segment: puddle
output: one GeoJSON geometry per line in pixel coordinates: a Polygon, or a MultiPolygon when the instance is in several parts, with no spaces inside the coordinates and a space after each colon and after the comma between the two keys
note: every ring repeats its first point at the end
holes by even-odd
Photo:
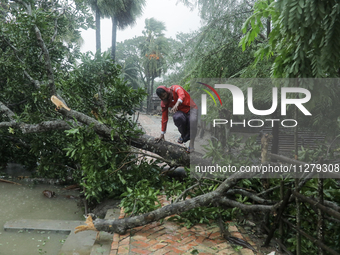
{"type": "Polygon", "coordinates": [[[0,182],[0,255],[35,255],[39,254],[58,255],[64,241],[68,235],[64,233],[59,233],[44,231],[11,231],[13,230],[4,231],[3,227],[6,221],[20,219],[38,219],[71,220],[84,220],[82,209],[77,206],[78,200],[65,198],[63,195],[68,195],[79,196],[79,192],[63,190],[63,186],[59,186],[44,184],[39,184],[35,185],[31,183],[20,181],[22,186],[0,182]],[[47,189],[53,191],[57,194],[57,198],[46,198],[41,192],[47,189]]]}

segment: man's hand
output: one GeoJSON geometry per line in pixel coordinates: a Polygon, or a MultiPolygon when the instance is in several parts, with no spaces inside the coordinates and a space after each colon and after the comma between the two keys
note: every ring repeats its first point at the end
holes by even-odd
{"type": "Polygon", "coordinates": [[[175,105],[174,105],[170,111],[170,113],[174,113],[177,112],[178,108],[178,107],[180,103],[178,100],[175,105]]]}
{"type": "Polygon", "coordinates": [[[155,139],[156,140],[156,144],[157,143],[162,140],[164,140],[165,142],[164,134],[161,134],[160,137],[155,139]]]}

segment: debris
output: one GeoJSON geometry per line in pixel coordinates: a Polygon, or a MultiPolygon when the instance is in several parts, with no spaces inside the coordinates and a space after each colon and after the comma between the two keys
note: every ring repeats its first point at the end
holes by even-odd
{"type": "Polygon", "coordinates": [[[22,185],[22,184],[7,180],[3,179],[0,179],[0,182],[3,182],[17,185],[22,185]]]}
{"type": "Polygon", "coordinates": [[[55,192],[53,191],[47,190],[45,190],[42,192],[45,197],[50,198],[55,197],[55,192]]]}

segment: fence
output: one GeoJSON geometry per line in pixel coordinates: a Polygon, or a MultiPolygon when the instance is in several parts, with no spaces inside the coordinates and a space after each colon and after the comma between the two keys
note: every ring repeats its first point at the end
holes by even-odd
{"type": "MultiPolygon", "coordinates": [[[[301,190],[310,178],[315,178],[315,173],[307,173],[299,179],[295,178],[293,187],[286,188],[282,180],[280,186],[274,188],[280,188],[280,196],[281,204],[278,209],[277,214],[270,229],[267,227],[268,236],[265,242],[264,246],[268,245],[270,241],[274,236],[275,231],[279,230],[280,239],[277,241],[281,248],[289,254],[291,254],[283,244],[283,228],[284,224],[295,231],[296,231],[296,254],[301,255],[301,236],[303,236],[314,243],[318,248],[318,253],[319,255],[327,253],[330,254],[339,255],[339,253],[333,249],[327,246],[324,242],[325,238],[324,233],[324,221],[326,217],[328,220],[339,224],[340,220],[340,206],[331,201],[326,201],[324,198],[324,179],[317,175],[318,181],[318,196],[315,198],[308,197],[300,193],[301,190]],[[301,227],[302,220],[300,215],[301,207],[304,203],[308,204],[313,210],[317,218],[317,222],[315,231],[317,232],[317,239],[310,234],[305,232],[301,227]],[[296,209],[296,213],[295,217],[296,225],[292,224],[283,214],[289,203],[291,203],[295,201],[296,209]]],[[[261,137],[262,151],[262,163],[268,162],[271,160],[278,160],[284,163],[299,165],[307,165],[308,163],[289,158],[284,156],[270,153],[268,149],[272,136],[267,134],[261,137]]],[[[334,172],[331,177],[336,179],[340,179],[340,174],[334,172]]],[[[322,157],[319,161],[314,163],[322,164],[322,157]]],[[[274,189],[272,188],[267,190],[269,192],[274,189]]]]}

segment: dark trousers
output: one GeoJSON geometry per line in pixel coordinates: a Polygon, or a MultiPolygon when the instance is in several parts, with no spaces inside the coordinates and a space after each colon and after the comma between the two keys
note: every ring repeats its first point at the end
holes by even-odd
{"type": "Polygon", "coordinates": [[[173,116],[173,120],[175,125],[177,126],[183,140],[183,142],[186,142],[191,139],[194,140],[196,136],[197,132],[197,131],[198,109],[193,108],[187,113],[185,113],[181,111],[177,111],[173,116]]]}

